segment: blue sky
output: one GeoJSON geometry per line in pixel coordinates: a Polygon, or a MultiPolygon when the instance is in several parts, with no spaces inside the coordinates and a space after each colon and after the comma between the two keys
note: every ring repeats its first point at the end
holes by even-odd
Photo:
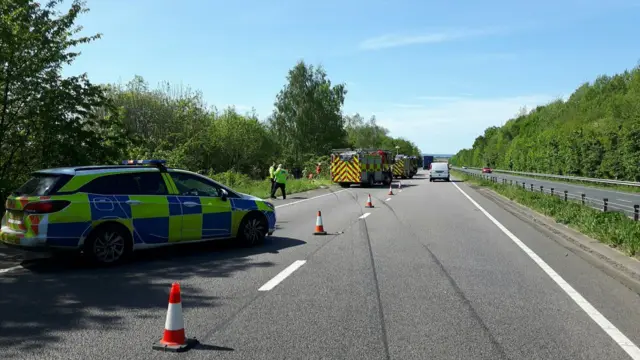
{"type": "Polygon", "coordinates": [[[227,1],[211,0],[88,0],[89,13],[79,18],[85,34],[101,32],[104,38],[81,48],[83,54],[65,73],[87,72],[94,82],[107,83],[126,82],[138,73],[153,86],[162,81],[183,84],[202,91],[207,102],[218,107],[233,105],[243,111],[254,107],[263,118],[271,112],[275,96],[285,83],[286,72],[300,59],[324,66],[333,82],[345,82],[349,91],[344,109],[347,114],[358,112],[366,117],[375,114],[380,124],[390,129],[392,135],[412,139],[424,152],[453,153],[471,144],[489,126],[503,124],[523,106],[533,107],[570,94],[576,87],[600,74],[614,74],[635,66],[640,59],[640,0],[592,0],[519,2],[502,0],[465,1],[373,0],[274,1],[246,0],[227,1]]]}

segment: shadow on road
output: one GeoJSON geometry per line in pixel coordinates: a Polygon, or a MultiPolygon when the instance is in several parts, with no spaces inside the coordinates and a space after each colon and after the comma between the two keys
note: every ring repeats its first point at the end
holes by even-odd
{"type": "MultiPolygon", "coordinates": [[[[0,278],[2,293],[0,300],[0,347],[12,352],[29,351],[55,346],[58,339],[54,332],[61,332],[86,329],[100,329],[110,331],[122,330],[121,320],[128,310],[134,309],[141,317],[150,312],[161,313],[166,310],[169,288],[172,281],[185,281],[191,277],[216,278],[226,278],[250,268],[265,268],[273,266],[273,262],[257,262],[250,256],[262,253],[277,253],[283,249],[304,244],[302,240],[280,237],[268,237],[263,246],[248,248],[239,248],[230,242],[194,244],[140,252],[128,263],[111,268],[98,268],[90,266],[80,258],[54,258],[24,262],[23,266],[32,274],[21,272],[3,274],[0,278]]],[[[188,301],[190,307],[216,307],[220,300],[216,297],[202,295],[198,289],[183,285],[183,301],[188,301]]],[[[218,351],[226,348],[212,347],[218,351]]]]}

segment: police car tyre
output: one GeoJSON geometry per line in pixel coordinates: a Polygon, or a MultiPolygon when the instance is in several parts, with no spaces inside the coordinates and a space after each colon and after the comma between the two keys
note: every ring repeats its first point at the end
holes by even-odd
{"type": "Polygon", "coordinates": [[[93,263],[103,265],[114,265],[120,263],[129,256],[132,250],[132,245],[131,236],[126,227],[122,225],[113,223],[100,226],[93,231],[85,241],[84,253],[93,263]]]}
{"type": "Polygon", "coordinates": [[[254,246],[263,243],[268,231],[268,223],[266,218],[264,215],[256,213],[249,213],[243,219],[238,230],[238,238],[243,245],[248,246],[254,246]]]}

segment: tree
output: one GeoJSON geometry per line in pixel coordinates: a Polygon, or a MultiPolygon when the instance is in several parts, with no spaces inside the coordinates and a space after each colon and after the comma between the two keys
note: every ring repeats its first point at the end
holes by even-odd
{"type": "Polygon", "coordinates": [[[629,71],[613,76],[600,76],[591,84],[583,84],[565,101],[559,99],[527,113],[520,111],[515,119],[508,120],[503,127],[489,127],[483,136],[478,137],[470,149],[462,149],[451,159],[454,164],[480,167],[486,165],[507,169],[512,163],[514,170],[596,177],[615,178],[640,181],[640,152],[639,148],[640,110],[640,66],[629,71]]]}
{"type": "Polygon", "coordinates": [[[5,0],[0,2],[0,89],[2,89],[0,103],[0,196],[4,196],[7,190],[17,186],[29,171],[44,166],[91,163],[117,157],[127,140],[123,139],[122,128],[117,114],[107,101],[102,88],[91,83],[86,74],[64,78],[61,74],[62,67],[72,63],[79,54],[71,49],[99,38],[100,34],[83,37],[73,37],[82,29],[73,25],[80,14],[87,11],[82,1],[74,0],[65,14],[54,10],[62,1],[52,0],[43,5],[27,0],[5,0]]]}
{"type": "Polygon", "coordinates": [[[287,161],[296,164],[301,164],[303,157],[313,154],[328,154],[332,148],[345,146],[347,136],[342,115],[342,108],[347,91],[344,84],[332,85],[323,68],[305,64],[300,60],[289,72],[287,79],[287,83],[277,96],[274,112],[270,120],[270,127],[282,146],[283,155],[287,161]]]}

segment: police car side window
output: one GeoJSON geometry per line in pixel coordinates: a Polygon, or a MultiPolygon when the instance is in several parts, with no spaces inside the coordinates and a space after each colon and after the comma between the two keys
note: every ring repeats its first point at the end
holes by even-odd
{"type": "Polygon", "coordinates": [[[142,173],[137,173],[131,174],[132,177],[137,184],[139,190],[131,195],[168,195],[168,191],[166,185],[162,176],[159,172],[146,172],[142,173]]]}
{"type": "Polygon", "coordinates": [[[138,184],[130,174],[118,174],[114,175],[108,175],[99,177],[84,185],[79,191],[88,193],[104,195],[126,195],[137,194],[139,190],[138,184]]]}
{"type": "Polygon", "coordinates": [[[198,196],[219,197],[219,189],[211,184],[208,183],[195,176],[189,174],[174,172],[169,172],[180,194],[184,196],[198,196]]]}

